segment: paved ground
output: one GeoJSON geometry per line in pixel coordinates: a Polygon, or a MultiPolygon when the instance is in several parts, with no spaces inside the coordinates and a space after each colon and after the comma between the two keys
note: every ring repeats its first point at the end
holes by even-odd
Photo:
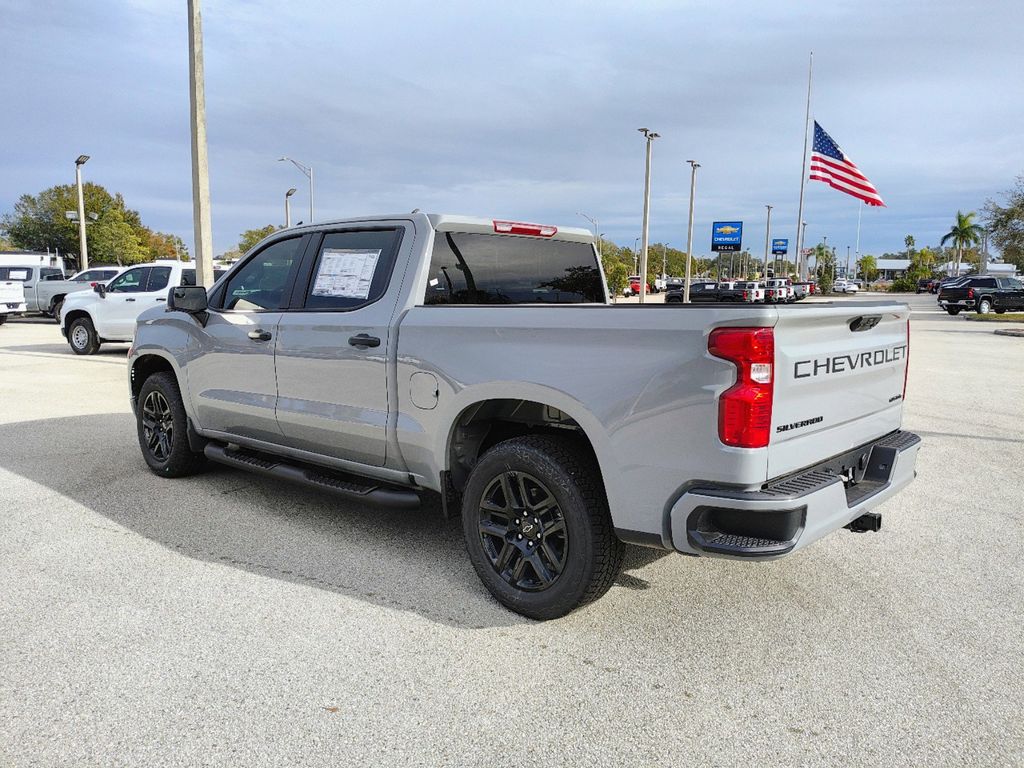
{"type": "Polygon", "coordinates": [[[366,510],[224,468],[184,482],[152,477],[139,455],[127,402],[123,345],[86,359],[71,355],[53,322],[13,321],[0,328],[0,765],[565,765],[1020,765],[1024,759],[1024,577],[1021,570],[1024,445],[1024,340],[993,335],[993,327],[939,314],[928,296],[911,298],[915,309],[906,425],[924,436],[917,482],[885,507],[881,534],[838,533],[788,560],[749,565],[631,551],[628,570],[604,600],[563,620],[539,625],[510,614],[488,598],[465,558],[457,525],[423,516],[366,510]]]}

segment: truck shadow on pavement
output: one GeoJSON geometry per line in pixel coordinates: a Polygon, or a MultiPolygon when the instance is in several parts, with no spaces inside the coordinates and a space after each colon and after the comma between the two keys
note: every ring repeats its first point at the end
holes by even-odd
{"type": "MultiPolygon", "coordinates": [[[[215,465],[196,477],[172,480],[154,476],[145,465],[138,448],[133,417],[124,413],[114,413],[5,424],[0,449],[0,467],[45,487],[115,523],[121,529],[101,528],[116,535],[135,534],[192,559],[344,595],[388,608],[415,613],[429,620],[470,629],[533,623],[497,605],[480,583],[465,553],[460,522],[429,511],[400,512],[356,505],[307,489],[215,465]]],[[[666,553],[630,547],[625,567],[638,569],[666,553]]],[[[647,582],[623,572],[618,583],[628,589],[647,589],[647,582]]]]}

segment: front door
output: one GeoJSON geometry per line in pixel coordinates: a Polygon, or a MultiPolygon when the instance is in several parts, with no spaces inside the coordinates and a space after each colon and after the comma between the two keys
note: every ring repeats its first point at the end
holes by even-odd
{"type": "Polygon", "coordinates": [[[281,436],[276,419],[277,386],[275,370],[275,351],[280,320],[304,244],[303,236],[273,242],[254,254],[232,272],[226,283],[212,293],[206,326],[195,330],[199,353],[186,364],[188,386],[200,430],[279,443],[281,436]]]}
{"type": "Polygon", "coordinates": [[[129,269],[120,275],[109,284],[103,297],[94,303],[90,310],[97,333],[103,338],[111,340],[129,338],[133,336],[135,321],[139,313],[136,308],[145,292],[152,267],[146,266],[129,269]]]}
{"type": "Polygon", "coordinates": [[[403,239],[410,248],[412,237],[404,237],[406,224],[326,232],[315,248],[311,248],[297,280],[291,310],[279,321],[277,350],[278,422],[288,446],[372,466],[385,464],[388,414],[387,367],[390,346],[396,342],[390,333],[402,277],[392,273],[403,239]]]}

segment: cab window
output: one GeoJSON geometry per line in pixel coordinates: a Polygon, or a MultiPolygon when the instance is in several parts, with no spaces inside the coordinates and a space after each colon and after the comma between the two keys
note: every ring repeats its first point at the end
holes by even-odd
{"type": "Polygon", "coordinates": [[[150,272],[147,285],[146,292],[153,292],[166,289],[168,285],[171,272],[171,267],[153,267],[150,272]]]}
{"type": "Polygon", "coordinates": [[[253,311],[264,311],[280,309],[284,306],[285,290],[291,273],[300,254],[298,249],[303,238],[297,237],[275,242],[259,252],[238,269],[228,282],[224,292],[222,308],[226,310],[253,311]]]}
{"type": "Polygon", "coordinates": [[[139,293],[144,291],[149,273],[151,267],[139,267],[127,271],[112,281],[107,289],[108,292],[119,293],[139,293]]]}

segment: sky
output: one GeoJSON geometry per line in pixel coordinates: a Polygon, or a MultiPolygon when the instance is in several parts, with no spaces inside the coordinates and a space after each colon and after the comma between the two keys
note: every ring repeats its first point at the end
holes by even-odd
{"type": "MultiPolygon", "coordinates": [[[[707,254],[713,220],[744,220],[744,245],[757,254],[764,249],[766,203],[772,205],[772,237],[796,237],[809,52],[814,49],[812,115],[879,189],[888,207],[863,210],[861,252],[901,251],[905,234],[913,234],[918,245],[936,244],[960,210],[976,210],[1011,187],[1024,168],[1024,5],[1015,0],[983,3],[834,0],[830,3],[698,2],[489,2],[283,2],[202,0],[214,248],[217,254],[235,246],[242,230],[284,222],[284,193],[294,185],[293,221],[308,220],[308,182],[293,165],[276,160],[285,154],[315,168],[315,220],[419,210],[590,227],[579,211],[597,219],[605,237],[631,247],[643,220],[644,126],[662,134],[653,146],[650,240],[685,248],[690,174],[687,159],[699,161],[693,252],[707,254]]],[[[0,123],[0,213],[9,212],[19,195],[74,181],[74,158],[89,154],[84,177],[124,196],[146,225],[193,242],[189,118],[186,0],[0,1],[3,119],[0,123]]],[[[817,182],[806,182],[807,241],[855,247],[859,201],[817,182]]]]}

